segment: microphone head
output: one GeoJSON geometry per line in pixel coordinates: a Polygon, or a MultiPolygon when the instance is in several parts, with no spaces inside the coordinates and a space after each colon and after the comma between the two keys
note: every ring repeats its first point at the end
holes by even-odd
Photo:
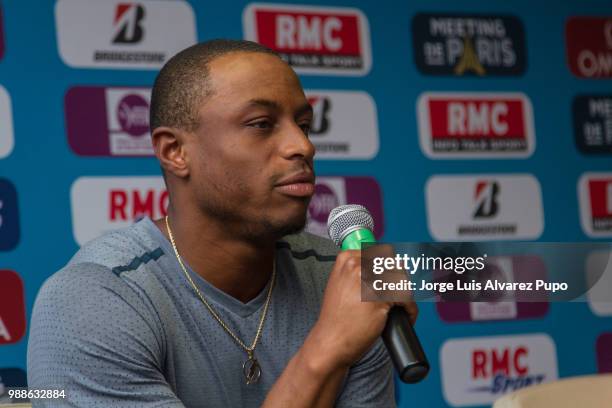
{"type": "Polygon", "coordinates": [[[336,207],[330,213],[328,217],[327,226],[329,237],[337,246],[341,246],[343,240],[351,233],[360,229],[366,229],[373,232],[374,228],[373,218],[367,209],[363,206],[355,204],[349,204],[336,207]]]}

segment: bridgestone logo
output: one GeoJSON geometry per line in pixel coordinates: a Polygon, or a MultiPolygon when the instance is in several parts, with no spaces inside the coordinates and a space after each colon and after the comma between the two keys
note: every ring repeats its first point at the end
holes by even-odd
{"type": "Polygon", "coordinates": [[[512,173],[504,174],[490,174],[483,173],[472,175],[433,175],[426,184],[426,198],[429,230],[434,239],[441,241],[484,241],[494,239],[504,240],[527,239],[537,239],[543,231],[543,209],[541,197],[541,189],[538,181],[533,175],[512,173]]]}
{"type": "Polygon", "coordinates": [[[94,61],[113,61],[136,62],[144,62],[151,63],[149,62],[162,63],[165,61],[165,55],[160,53],[152,53],[142,52],[138,53],[130,52],[101,51],[100,51],[96,51],[94,54],[94,61]]]}
{"type": "Polygon", "coordinates": [[[458,235],[473,234],[487,234],[485,235],[494,234],[506,234],[511,235],[516,234],[517,226],[515,225],[508,224],[506,225],[477,226],[474,225],[466,226],[459,226],[458,231],[458,235]]]}
{"type": "Polygon", "coordinates": [[[345,143],[314,143],[317,153],[326,152],[348,153],[350,150],[349,144],[345,143]]]}
{"type": "Polygon", "coordinates": [[[378,135],[376,109],[373,98],[365,92],[355,91],[305,90],[306,97],[313,110],[313,119],[310,129],[309,137],[316,150],[315,160],[328,159],[370,159],[376,155],[378,148],[378,135]]]}
{"type": "Polygon", "coordinates": [[[139,2],[127,2],[123,0],[56,0],[55,5],[55,18],[58,50],[61,58],[68,66],[81,68],[142,69],[159,70],[170,57],[185,48],[197,42],[194,11],[187,1],[150,0],[139,2]],[[171,27],[171,34],[167,33],[167,27],[171,27]]]}

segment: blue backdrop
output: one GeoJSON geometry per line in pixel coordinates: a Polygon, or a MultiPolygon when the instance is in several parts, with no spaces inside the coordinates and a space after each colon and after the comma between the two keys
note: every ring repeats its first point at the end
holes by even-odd
{"type": "MultiPolygon", "coordinates": [[[[612,3],[603,0],[559,1],[386,1],[336,0],[332,6],[359,8],[367,17],[370,33],[372,69],[363,76],[301,74],[303,88],[342,91],[366,91],[375,101],[378,120],[379,148],[375,157],[349,160],[329,159],[315,162],[318,176],[371,176],[380,183],[385,223],[383,238],[387,241],[433,241],[428,228],[425,189],[426,182],[431,175],[509,173],[528,173],[536,177],[541,186],[545,225],[539,241],[590,241],[581,227],[577,184],[582,173],[612,171],[611,153],[595,155],[582,154],[575,144],[571,101],[579,94],[612,95],[612,80],[579,78],[571,73],[566,56],[565,24],[571,16],[612,16],[612,3]],[[524,92],[532,102],[537,147],[531,156],[517,159],[483,159],[433,160],[421,151],[416,106],[419,94],[433,91],[494,92],[524,92]],[[416,13],[513,15],[522,21],[525,38],[526,63],[523,74],[479,76],[429,75],[417,70],[411,24],[416,13]]],[[[159,165],[152,157],[90,157],[77,155],[68,144],[64,103],[65,94],[73,86],[151,87],[157,70],[69,67],[59,56],[54,1],[3,1],[1,5],[4,52],[0,59],[0,84],[10,96],[15,147],[0,162],[0,178],[8,180],[16,189],[19,237],[17,244],[0,252],[0,268],[15,271],[23,279],[28,320],[37,292],[45,279],[64,265],[79,247],[73,235],[70,195],[72,185],[80,176],[159,176],[159,165]]],[[[444,323],[432,303],[423,303],[417,329],[433,366],[430,376],[420,384],[401,386],[398,393],[401,406],[446,406],[451,402],[443,397],[440,351],[444,341],[454,338],[540,333],[546,333],[555,341],[559,377],[598,372],[595,344],[599,335],[612,330],[612,317],[596,316],[586,303],[553,304],[542,318],[488,322],[444,323]]],[[[243,1],[221,2],[191,1],[199,41],[220,37],[243,38],[243,1]]],[[[0,345],[0,369],[26,368],[27,334],[17,342],[0,345]]],[[[304,1],[300,4],[330,6],[326,2],[304,1]]],[[[163,28],[170,36],[174,27],[170,21],[163,28]]]]}

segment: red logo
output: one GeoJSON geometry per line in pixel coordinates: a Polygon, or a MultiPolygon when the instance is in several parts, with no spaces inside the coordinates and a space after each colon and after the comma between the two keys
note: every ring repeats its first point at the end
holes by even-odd
{"type": "Polygon", "coordinates": [[[489,95],[485,93],[457,94],[426,94],[421,95],[419,103],[419,111],[420,133],[422,146],[428,155],[463,156],[484,156],[491,154],[516,156],[517,155],[525,156],[533,152],[533,125],[531,116],[531,104],[525,96],[520,94],[507,94],[489,95]]]}
{"type": "Polygon", "coordinates": [[[512,375],[523,375],[528,373],[528,367],[523,359],[528,355],[527,347],[521,346],[514,349],[477,349],[472,351],[472,378],[491,378],[498,374],[503,374],[507,376],[512,375]]]}
{"type": "Polygon", "coordinates": [[[597,17],[571,17],[566,24],[566,38],[568,63],[571,71],[575,76],[586,78],[612,78],[612,17],[607,18],[597,17]]]}
{"type": "Polygon", "coordinates": [[[612,178],[607,179],[593,179],[588,182],[592,221],[594,231],[612,231],[612,178]]]}
{"type": "Polygon", "coordinates": [[[0,344],[8,344],[18,342],[24,335],[26,331],[26,319],[23,282],[17,273],[10,270],[0,270],[0,344]]]}
{"type": "Polygon", "coordinates": [[[149,189],[145,191],[137,190],[128,191],[121,189],[111,189],[109,192],[109,219],[111,222],[120,221],[137,220],[146,216],[154,219],[159,215],[164,218],[167,213],[168,193],[166,190],[160,191],[149,189]]]}
{"type": "Polygon", "coordinates": [[[248,39],[256,41],[278,52],[292,66],[309,70],[313,73],[317,70],[343,72],[357,71],[363,74],[369,70],[370,60],[369,34],[365,17],[360,11],[354,9],[340,8],[289,6],[272,6],[252,4],[244,12],[245,33],[248,39]]]}
{"type": "Polygon", "coordinates": [[[116,5],[115,16],[113,24],[116,28],[116,33],[113,39],[113,43],[118,44],[131,44],[140,42],[142,39],[144,34],[144,30],[141,24],[145,16],[145,10],[143,6],[138,4],[124,3],[120,3],[116,5]]]}
{"type": "Polygon", "coordinates": [[[492,181],[479,181],[476,183],[475,194],[476,209],[473,215],[474,218],[489,218],[494,216],[497,214],[499,206],[497,199],[497,197],[500,191],[499,183],[492,181]]]}
{"type": "Polygon", "coordinates": [[[310,134],[313,136],[324,136],[328,131],[330,127],[330,114],[332,107],[332,103],[329,97],[319,96],[308,95],[308,101],[313,109],[313,122],[311,123],[310,134]]]}
{"type": "Polygon", "coordinates": [[[499,393],[503,393],[530,385],[540,383],[545,379],[545,374],[535,375],[529,375],[529,364],[528,366],[529,352],[528,347],[521,345],[516,347],[498,348],[484,348],[472,350],[472,368],[471,375],[473,380],[484,379],[493,379],[492,385],[486,388],[495,394],[499,393]]]}
{"type": "Polygon", "coordinates": [[[489,405],[502,395],[523,387],[556,380],[558,376],[555,344],[549,336],[542,334],[521,334],[510,336],[498,336],[456,339],[447,340],[442,347],[440,355],[442,380],[445,399],[453,406],[489,405]]]}
{"type": "Polygon", "coordinates": [[[318,13],[264,11],[260,10],[255,12],[259,42],[281,53],[324,54],[331,55],[360,56],[360,49],[357,16],[343,15],[329,15],[318,13]]]}
{"type": "Polygon", "coordinates": [[[80,245],[108,231],[129,226],[134,222],[146,216],[152,219],[160,218],[165,216],[169,198],[162,178],[157,176],[142,177],[81,177],[74,182],[71,191],[71,203],[74,235],[76,240],[80,245]]]}
{"type": "Polygon", "coordinates": [[[525,139],[525,127],[522,115],[522,105],[520,100],[509,100],[505,101],[481,99],[477,100],[458,100],[433,100],[429,103],[431,114],[433,135],[434,139],[455,138],[453,139],[469,138],[473,139],[510,138],[525,139]]]}

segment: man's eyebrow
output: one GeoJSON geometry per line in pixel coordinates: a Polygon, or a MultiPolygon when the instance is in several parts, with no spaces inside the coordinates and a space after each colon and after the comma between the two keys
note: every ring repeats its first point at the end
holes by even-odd
{"type": "Polygon", "coordinates": [[[310,103],[306,103],[297,109],[295,117],[296,116],[300,116],[307,113],[313,114],[313,109],[310,103]]]}
{"type": "Polygon", "coordinates": [[[271,100],[265,99],[251,99],[247,104],[248,107],[255,106],[262,106],[268,108],[270,108],[276,110],[281,110],[281,106],[276,102],[271,100]]]}
{"type": "MultiPolygon", "coordinates": [[[[266,99],[253,99],[248,102],[247,107],[257,106],[264,107],[279,111],[282,110],[281,105],[274,101],[266,99]]],[[[299,107],[296,111],[295,116],[300,116],[306,113],[313,113],[313,108],[309,103],[305,103],[305,104],[299,107]]]]}

